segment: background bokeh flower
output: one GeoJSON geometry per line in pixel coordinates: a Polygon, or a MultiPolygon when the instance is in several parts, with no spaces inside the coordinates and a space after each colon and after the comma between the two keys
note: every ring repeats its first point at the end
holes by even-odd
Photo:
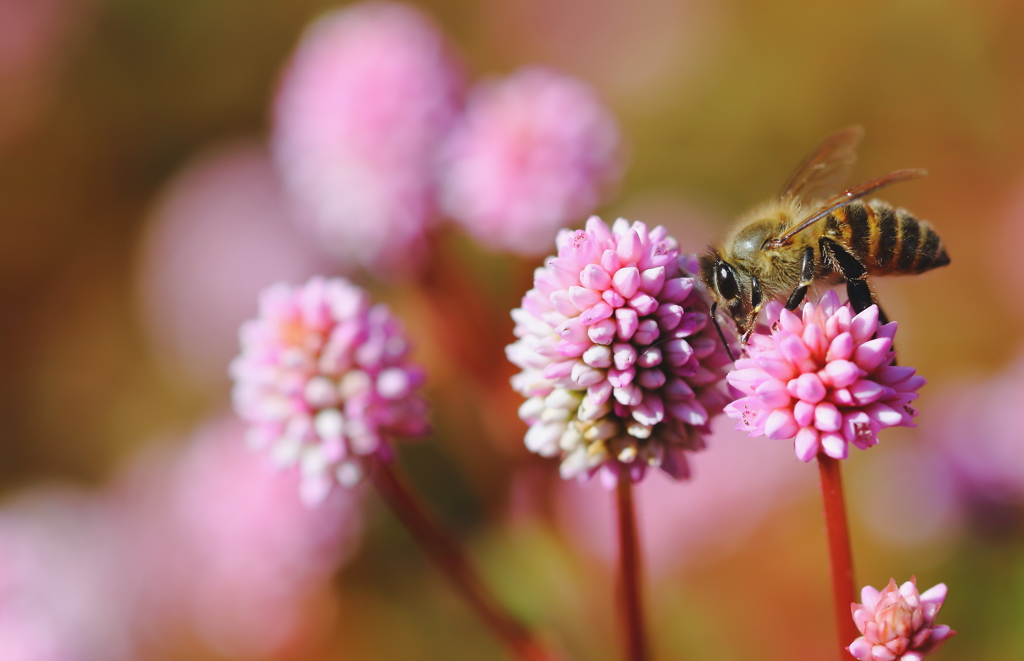
{"type": "Polygon", "coordinates": [[[295,206],[296,219],[345,265],[369,266],[384,275],[410,271],[423,256],[426,229],[436,216],[435,172],[439,148],[457,115],[462,89],[460,67],[441,34],[427,17],[406,4],[370,1],[329,13],[309,27],[283,74],[274,107],[273,149],[276,162],[295,206]]]}
{"type": "Polygon", "coordinates": [[[464,117],[454,130],[447,147],[441,187],[443,210],[486,246],[529,256],[545,254],[558,230],[595,210],[609,188],[621,176],[619,131],[614,118],[602,105],[593,90],[577,79],[546,68],[531,67],[516,71],[506,78],[482,83],[470,93],[464,117]]]}
{"type": "Polygon", "coordinates": [[[257,294],[276,281],[299,281],[330,270],[330,261],[293,229],[279,180],[265,148],[255,141],[236,141],[210,149],[190,161],[165,188],[151,213],[140,248],[139,265],[139,303],[163,365],[173,374],[183,372],[198,385],[221,393],[229,383],[225,365],[238,351],[238,326],[255,312],[257,294]]]}

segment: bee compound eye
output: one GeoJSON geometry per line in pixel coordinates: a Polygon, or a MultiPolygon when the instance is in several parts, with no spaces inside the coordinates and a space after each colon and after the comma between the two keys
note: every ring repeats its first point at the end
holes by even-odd
{"type": "Polygon", "coordinates": [[[734,274],[734,270],[729,264],[722,262],[716,267],[716,284],[718,291],[722,297],[729,300],[737,298],[739,294],[738,284],[734,274]]]}

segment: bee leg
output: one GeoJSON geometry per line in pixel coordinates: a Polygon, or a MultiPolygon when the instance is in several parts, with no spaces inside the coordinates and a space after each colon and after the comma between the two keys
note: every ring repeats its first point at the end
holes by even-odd
{"type": "Polygon", "coordinates": [[[869,286],[865,279],[866,269],[859,260],[834,241],[823,236],[820,240],[820,249],[838,269],[841,274],[846,281],[848,298],[855,312],[860,313],[875,303],[869,286]]]}
{"type": "Polygon", "coordinates": [[[802,263],[801,280],[799,284],[789,297],[785,306],[787,310],[792,311],[800,304],[813,280],[815,264],[814,261],[814,251],[812,247],[808,246],[805,251],[802,263]]]}
{"type": "MultiPolygon", "coordinates": [[[[867,282],[864,277],[866,273],[865,267],[852,255],[835,242],[823,237],[820,241],[820,247],[823,256],[828,254],[832,262],[837,266],[847,283],[848,298],[855,312],[859,313],[876,303],[867,282]]],[[[888,318],[879,305],[879,322],[888,323],[888,318]]],[[[896,365],[897,361],[894,355],[891,365],[896,365]]]]}

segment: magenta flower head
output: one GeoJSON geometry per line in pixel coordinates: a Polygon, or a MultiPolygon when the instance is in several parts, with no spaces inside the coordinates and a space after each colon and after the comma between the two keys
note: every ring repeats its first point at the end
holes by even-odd
{"type": "Polygon", "coordinates": [[[471,93],[464,120],[450,139],[442,185],[442,201],[445,212],[464,226],[476,239],[493,248],[526,255],[544,254],[559,228],[595,210],[607,190],[621,175],[619,131],[615,120],[588,86],[572,77],[544,68],[532,67],[519,70],[504,80],[483,84],[471,93]]]}
{"type": "Polygon", "coordinates": [[[925,381],[912,367],[895,366],[892,345],[897,326],[895,322],[880,326],[877,305],[854,316],[849,304],[840,305],[836,293],[828,291],[817,304],[805,301],[799,315],[786,310],[777,301],[766,306],[765,315],[768,328],[761,327],[752,335],[746,349],[746,357],[736,361],[736,369],[727,376],[729,384],[745,395],[725,407],[726,414],[738,421],[737,429],[779,440],[795,438],[796,457],[808,462],[820,452],[839,460],[847,456],[849,443],[862,450],[878,443],[877,434],[881,429],[896,426],[912,427],[917,411],[910,406],[925,381]]]}
{"type": "Polygon", "coordinates": [[[261,293],[259,318],[245,322],[240,331],[242,353],[231,363],[230,372],[235,381],[233,397],[237,414],[250,425],[247,438],[254,447],[268,447],[281,467],[298,463],[303,477],[301,494],[308,503],[320,503],[335,483],[349,487],[362,480],[368,457],[390,458],[389,436],[415,436],[427,433],[426,404],[417,391],[424,380],[423,370],[408,361],[409,348],[400,323],[384,305],[371,305],[367,292],[343,279],[314,277],[299,288],[278,284],[261,293]]]}
{"type": "Polygon", "coordinates": [[[649,231],[646,224],[618,219],[610,229],[600,218],[591,217],[582,231],[561,230],[557,238],[558,254],[535,272],[535,286],[524,296],[521,307],[512,311],[517,341],[505,349],[510,360],[523,370],[511,380],[514,388],[529,399],[520,407],[519,416],[531,426],[524,439],[529,450],[545,456],[560,456],[563,478],[588,477],[600,471],[606,485],[614,485],[621,473],[638,482],[648,467],[657,467],[678,480],[690,474],[684,452],[702,450],[711,419],[726,402],[720,387],[729,358],[709,322],[709,302],[694,277],[696,261],[680,256],[677,244],[661,225],[649,231]]]}
{"type": "Polygon", "coordinates": [[[935,618],[947,595],[947,587],[940,583],[920,595],[914,579],[899,586],[892,580],[881,593],[869,585],[862,589],[862,604],[852,604],[853,617],[857,627],[863,635],[855,640],[847,649],[858,661],[920,661],[928,654],[938,649],[945,641],[956,633],[947,626],[935,624],[935,618]]]}
{"type": "Polygon", "coordinates": [[[295,203],[298,220],[322,241],[323,246],[342,260],[389,273],[413,265],[423,253],[426,225],[436,217],[436,169],[440,148],[460,110],[462,93],[461,70],[437,28],[416,9],[396,3],[369,2],[328,13],[309,28],[281,79],[274,110],[273,153],[287,190],[295,203]]]}

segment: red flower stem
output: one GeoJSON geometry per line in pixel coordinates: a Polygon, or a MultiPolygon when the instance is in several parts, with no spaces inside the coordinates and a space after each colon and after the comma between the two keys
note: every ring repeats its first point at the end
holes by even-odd
{"type": "Polygon", "coordinates": [[[820,452],[817,457],[818,462],[826,528],[829,548],[836,625],[838,640],[839,660],[844,661],[852,658],[846,649],[860,634],[852,618],[851,606],[855,601],[855,594],[852,557],[841,476],[841,462],[820,452]]]}
{"type": "Polygon", "coordinates": [[[630,661],[644,661],[648,658],[642,606],[641,573],[641,560],[634,502],[632,481],[626,476],[620,476],[617,488],[617,510],[620,570],[619,574],[620,584],[619,610],[626,636],[626,658],[630,661]]]}
{"type": "Polygon", "coordinates": [[[456,540],[429,514],[390,461],[374,461],[371,478],[378,492],[428,557],[452,583],[455,589],[512,654],[516,658],[525,661],[551,661],[555,658],[541,646],[521,623],[501,607],[483,583],[456,540]]]}

